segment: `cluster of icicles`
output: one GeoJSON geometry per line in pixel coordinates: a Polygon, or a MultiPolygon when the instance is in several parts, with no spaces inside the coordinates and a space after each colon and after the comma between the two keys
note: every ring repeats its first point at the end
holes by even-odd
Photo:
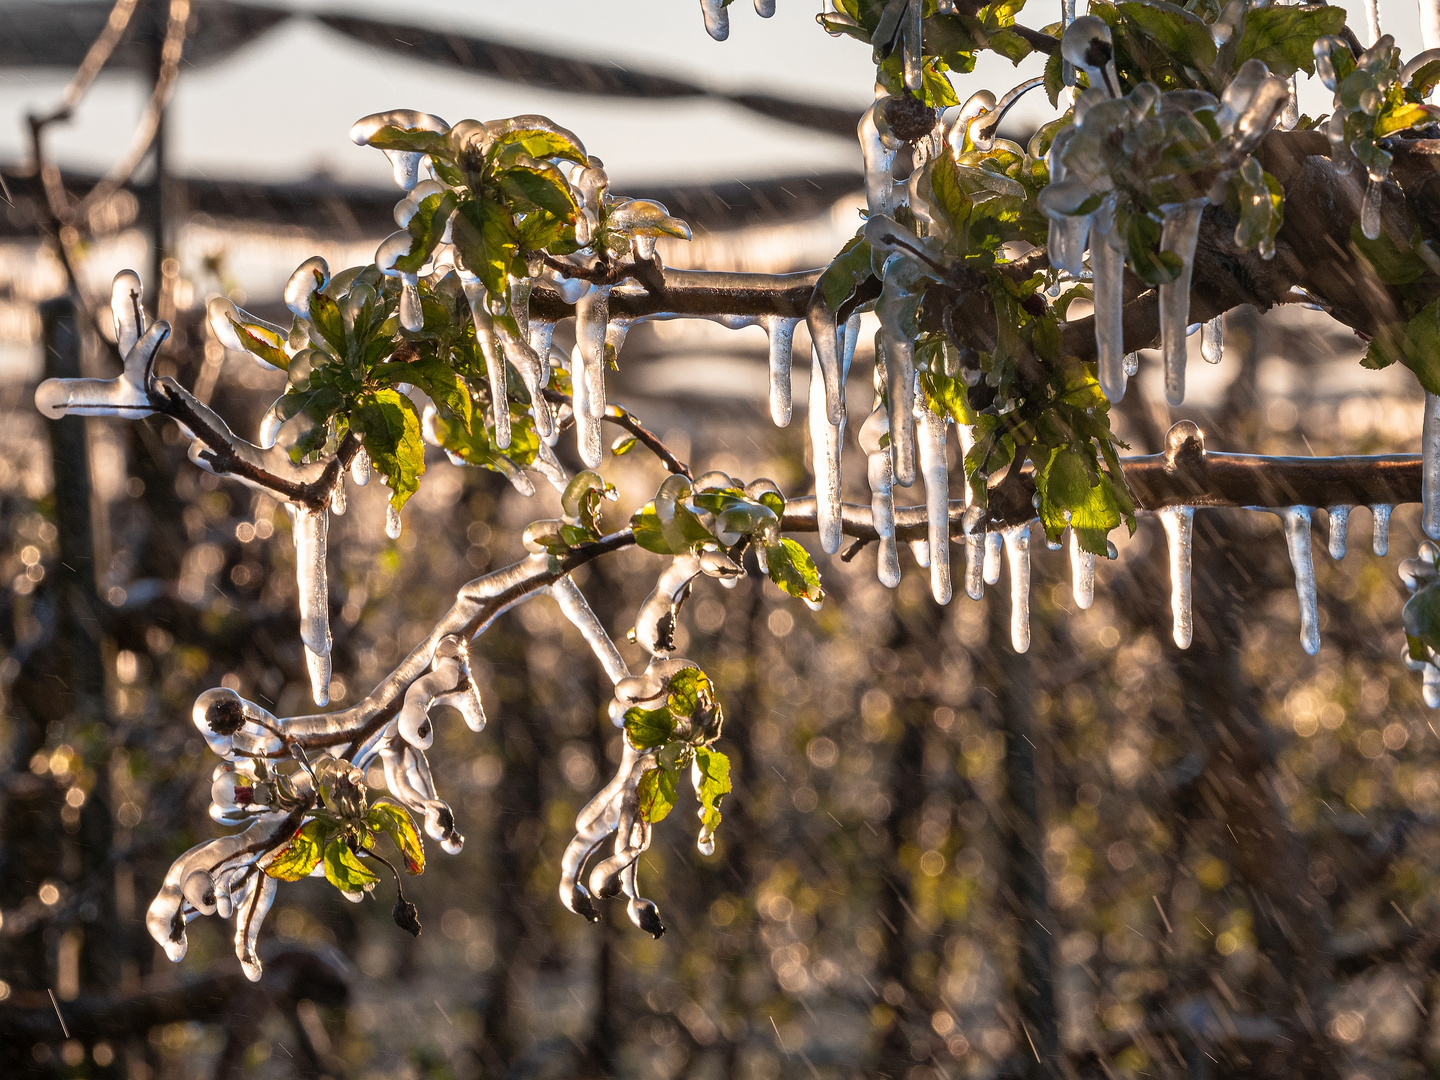
{"type": "MultiPolygon", "coordinates": [[[[442,704],[457,709],[472,732],[487,724],[466,636],[440,627],[385,682],[396,691],[405,686],[399,709],[388,722],[361,739],[378,708],[370,701],[330,714],[280,718],[224,687],[206,691],[197,698],[191,719],[220,760],[212,777],[210,816],[219,824],[244,827],[238,832],[196,845],[174,861],[147,913],[147,928],[173,962],[186,955],[186,924],[205,914],[235,919],[235,952],[251,980],[259,979],[263,966],[256,947],[261,925],[275,897],[277,882],[264,869],[304,823],[316,799],[315,772],[322,755],[341,752],[361,775],[379,760],[387,793],[423,821],[424,831],[452,855],[465,843],[450,807],[437,793],[426,753],[436,737],[431,711],[442,704]],[[309,758],[294,747],[297,742],[315,749],[309,758]]],[[[673,632],[679,609],[697,576],[733,582],[744,570],[718,551],[673,558],[638,612],[633,636],[652,657],[641,675],[633,675],[579,588],[567,575],[542,585],[550,560],[542,553],[473,581],[462,588],[457,609],[473,610],[519,590],[522,601],[549,595],[593,651],[616,689],[608,712],[619,727],[628,708],[662,708],[674,673],[695,665],[674,655],[673,632]]],[[[622,760],[614,777],[577,815],[575,836],[564,852],[559,894],[567,909],[597,920],[596,899],[623,896],[634,925],[658,937],[664,932],[655,903],[638,894],[637,862],[651,842],[651,827],[639,812],[638,783],[654,764],[658,749],[637,750],[625,740],[622,760]],[[612,851],[586,868],[608,839],[612,851]]],[[[702,830],[697,844],[705,855],[713,852],[715,838],[702,830]]],[[[358,903],[365,893],[345,893],[358,903]]]]}
{"type": "MultiPolygon", "coordinates": [[[[1234,159],[1248,154],[1279,121],[1291,95],[1290,86],[1257,60],[1246,61],[1218,101],[1203,91],[1160,92],[1153,84],[1143,83],[1123,98],[1119,97],[1108,26],[1096,17],[1074,19],[1061,38],[1065,60],[1087,73],[1091,87],[1076,99],[1073,124],[1056,134],[1047,157],[1051,181],[1040,197],[1040,207],[1051,217],[1047,251],[1053,267],[1077,279],[1083,274],[1087,239],[1093,291],[1098,380],[1110,401],[1121,400],[1136,360],[1124,350],[1123,327],[1125,240],[1117,228],[1117,180],[1089,162],[1072,161],[1066,150],[1086,136],[1104,138],[1114,128],[1138,124],[1152,114],[1214,107],[1216,122],[1234,159]],[[1096,195],[1102,197],[1099,207],[1089,214],[1070,212],[1096,195]],[[1085,182],[1070,173],[1085,164],[1085,182]]],[[[1174,406],[1183,403],[1191,281],[1201,219],[1208,196],[1163,206],[1160,251],[1178,256],[1182,268],[1177,278],[1158,288],[1162,356],[1167,400],[1174,406]]],[[[1219,362],[1221,326],[1218,318],[1203,325],[1203,354],[1210,362],[1219,362]]],[[[1263,171],[1252,159],[1245,164],[1261,174],[1255,181],[1263,189],[1263,171]]]]}

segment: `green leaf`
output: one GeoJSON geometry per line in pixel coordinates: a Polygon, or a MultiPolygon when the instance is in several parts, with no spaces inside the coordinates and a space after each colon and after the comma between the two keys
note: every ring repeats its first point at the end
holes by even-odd
{"type": "Polygon", "coordinates": [[[532,165],[516,165],[499,173],[497,179],[501,189],[510,200],[523,204],[516,209],[524,209],[531,206],[544,210],[558,220],[572,223],[578,208],[570,189],[558,169],[546,162],[532,165]]]}
{"type": "Polygon", "coordinates": [[[426,154],[449,154],[449,145],[446,133],[417,128],[404,128],[396,126],[387,126],[381,128],[367,138],[366,145],[383,150],[394,150],[426,154]]]}
{"type": "Polygon", "coordinates": [[[678,503],[675,508],[673,539],[666,534],[653,500],[641,507],[632,515],[630,526],[640,547],[657,554],[672,555],[687,553],[694,544],[715,539],[694,514],[678,503]]]}
{"type": "Polygon", "coordinates": [[[325,342],[329,344],[336,355],[344,358],[347,354],[347,345],[344,320],[336,301],[325,292],[318,289],[312,292],[309,301],[310,321],[325,342]]]}
{"type": "Polygon", "coordinates": [[[1384,230],[1375,240],[1366,239],[1358,220],[1352,223],[1350,235],[1351,242],[1373,270],[1383,284],[1393,286],[1407,285],[1420,279],[1428,270],[1427,264],[1410,248],[1400,248],[1384,230]]]}
{"type": "Polygon", "coordinates": [[[1382,110],[1376,119],[1373,131],[1374,137],[1379,138],[1393,134],[1399,131],[1425,126],[1440,116],[1440,111],[1433,107],[1412,102],[1403,102],[1394,107],[1382,110]]]}
{"type": "Polygon", "coordinates": [[[495,296],[508,296],[507,277],[519,248],[519,238],[513,218],[506,209],[487,199],[471,198],[462,202],[452,228],[452,239],[465,267],[481,279],[490,293],[495,296]]]}
{"type": "Polygon", "coordinates": [[[936,370],[932,367],[920,373],[920,385],[928,409],[937,416],[948,417],[960,424],[974,424],[974,415],[970,409],[964,383],[959,378],[951,378],[936,370]]]}
{"type": "Polygon", "coordinates": [[[1093,470],[1086,454],[1076,447],[1068,446],[1056,450],[1037,478],[1037,491],[1040,496],[1040,514],[1048,539],[1058,541],[1066,526],[1073,527],[1082,549],[1104,557],[1108,550],[1107,538],[1109,531],[1123,522],[1108,478],[1093,470]]]}
{"type": "Polygon", "coordinates": [[[395,261],[394,269],[406,273],[417,273],[428,261],[443,236],[447,223],[456,205],[456,199],[453,193],[446,191],[432,194],[422,200],[418,209],[408,222],[407,229],[412,238],[410,251],[395,261]]]}
{"type": "Polygon", "coordinates": [[[670,215],[662,204],[648,199],[629,199],[610,207],[605,219],[605,227],[610,230],[622,232],[629,236],[673,237],[687,240],[691,239],[692,231],[687,223],[670,215]]]}
{"type": "Polygon", "coordinates": [[[1411,654],[1417,659],[1429,660],[1423,649],[1417,657],[1414,642],[1418,642],[1422,645],[1440,651],[1440,582],[1433,582],[1418,589],[1402,608],[1402,622],[1407,636],[1411,641],[1411,654]]]}
{"type": "Polygon", "coordinates": [[[324,850],[324,866],[326,879],[340,891],[350,893],[362,893],[370,886],[378,882],[378,877],[360,861],[344,838],[336,836],[327,843],[324,850]]]}
{"type": "Polygon", "coordinates": [[[227,314],[227,318],[231,324],[240,343],[247,351],[269,364],[282,370],[287,370],[291,359],[284,349],[284,339],[278,335],[264,327],[247,323],[227,314]]]}
{"type": "Polygon", "coordinates": [[[1340,7],[1326,6],[1278,6],[1251,7],[1245,14],[1243,30],[1235,49],[1232,66],[1236,71],[1247,59],[1256,58],[1266,63],[1272,73],[1285,79],[1302,69],[1310,75],[1314,72],[1313,45],[1322,36],[1339,34],[1346,22],[1346,10],[1340,7]]]}
{"type": "Polygon", "coordinates": [[[1064,61],[1059,49],[1055,49],[1048,57],[1044,72],[1044,89],[1052,107],[1058,108],[1059,95],[1064,89],[1063,73],[1064,61]]]}
{"type": "Polygon", "coordinates": [[[1434,300],[1424,306],[1408,323],[1405,331],[1404,362],[1415,374],[1422,387],[1430,393],[1440,395],[1440,300],[1434,300]]]}
{"type": "Polygon", "coordinates": [[[467,430],[471,427],[473,416],[473,402],[468,385],[452,366],[433,353],[424,353],[414,361],[387,363],[371,372],[373,380],[393,386],[398,383],[410,383],[418,387],[436,404],[462,420],[467,430]]]}
{"type": "Polygon", "coordinates": [[[264,867],[265,873],[271,877],[285,881],[296,881],[309,875],[320,862],[325,845],[333,830],[333,826],[328,826],[318,820],[310,820],[298,830],[287,845],[279,849],[264,867]]]}
{"type": "Polygon", "coordinates": [[[623,718],[626,735],[632,746],[638,750],[646,750],[662,745],[672,736],[674,729],[674,719],[668,708],[649,710],[635,706],[626,711],[623,718]]]}
{"type": "Polygon", "coordinates": [[[817,284],[830,310],[837,311],[854,294],[861,283],[871,276],[872,253],[870,246],[861,236],[857,235],[849,240],[822,274],[817,284]]]}
{"type": "Polygon", "coordinates": [[[798,542],[786,537],[766,548],[766,560],[770,579],[786,593],[814,604],[823,603],[824,595],[817,567],[810,555],[798,542]]]}
{"type": "Polygon", "coordinates": [[[783,519],[785,507],[785,499],[780,493],[773,491],[763,491],[758,496],[758,501],[772,511],[778,519],[783,519]]]}
{"type": "Polygon", "coordinates": [[[388,835],[403,856],[407,873],[418,876],[425,870],[425,856],[423,842],[413,818],[406,808],[388,801],[377,801],[370,809],[366,818],[367,825],[373,830],[382,831],[388,835]]]}
{"type": "Polygon", "coordinates": [[[732,790],[729,759],[726,755],[707,747],[696,747],[691,768],[692,780],[700,806],[699,814],[702,824],[702,835],[713,836],[721,821],[720,800],[732,790]]]}
{"type": "Polygon", "coordinates": [[[708,676],[699,668],[683,668],[671,678],[668,688],[667,705],[670,712],[674,717],[692,717],[698,712],[705,712],[714,709],[715,699],[713,686],[708,676]]]}
{"type": "Polygon", "coordinates": [[[1195,67],[1206,68],[1216,59],[1216,47],[1208,26],[1198,15],[1163,0],[1147,0],[1143,3],[1120,3],[1117,7],[1153,40],[1184,63],[1195,67]]]}
{"type": "Polygon", "coordinates": [[[358,399],[353,418],[361,429],[363,444],[375,468],[385,479],[391,491],[390,504],[398,511],[418,488],[420,477],[425,471],[424,451],[420,417],[412,402],[395,389],[386,388],[365,393],[358,399]]]}
{"type": "Polygon", "coordinates": [[[579,138],[573,133],[542,116],[525,115],[498,122],[487,122],[486,126],[493,136],[492,153],[510,145],[519,145],[528,154],[536,159],[561,158],[583,165],[588,164],[588,156],[579,138]]]}
{"type": "Polygon", "coordinates": [[[483,424],[472,424],[468,430],[459,418],[438,410],[434,418],[433,431],[439,446],[471,466],[484,467],[510,477],[533,462],[538,452],[539,441],[532,418],[521,410],[519,403],[511,401],[511,444],[503,453],[493,443],[490,430],[483,424]]]}
{"type": "Polygon", "coordinates": [[[673,808],[677,799],[675,773],[669,769],[657,767],[648,770],[640,777],[637,793],[641,815],[646,822],[654,823],[663,820],[673,808]]]}
{"type": "Polygon", "coordinates": [[[940,154],[931,165],[929,179],[934,205],[953,236],[962,236],[972,210],[972,201],[960,182],[957,166],[951,154],[940,154]]]}

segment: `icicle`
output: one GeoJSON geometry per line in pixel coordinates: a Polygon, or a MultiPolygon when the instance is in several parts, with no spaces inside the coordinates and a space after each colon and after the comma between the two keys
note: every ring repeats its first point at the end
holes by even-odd
{"type": "Polygon", "coordinates": [[[1421,526],[1426,535],[1432,539],[1440,539],[1440,397],[1427,391],[1425,401],[1425,410],[1422,429],[1422,509],[1421,526]]]}
{"type": "Polygon", "coordinates": [[[328,516],[324,510],[315,511],[286,504],[291,517],[295,550],[300,622],[300,635],[305,647],[312,685],[312,694],[316,704],[322,706],[329,702],[329,658],[331,643],[326,555],[328,528],[328,516]]]}
{"type": "Polygon", "coordinates": [[[1095,555],[1081,548],[1075,531],[1072,527],[1069,531],[1069,551],[1072,574],[1072,591],[1076,606],[1083,610],[1090,608],[1093,602],[1094,592],[1095,555]]]}
{"type": "Polygon", "coordinates": [[[966,592],[971,599],[978,600],[983,597],[985,580],[984,569],[986,562],[986,536],[983,513],[976,507],[968,507],[962,522],[965,534],[966,554],[966,592]]]}
{"type": "Polygon", "coordinates": [[[1440,708],[1440,668],[1433,664],[1425,663],[1422,670],[1422,694],[1425,705],[1431,709],[1440,708]]]}
{"type": "Polygon", "coordinates": [[[1422,48],[1426,50],[1440,48],[1440,3],[1435,0],[1420,0],[1418,5],[1419,11],[1420,32],[1422,48]]]}
{"type": "Polygon", "coordinates": [[[1373,538],[1372,542],[1373,552],[1376,556],[1383,557],[1388,554],[1388,542],[1390,517],[1393,507],[1385,504],[1379,504],[1370,506],[1373,522],[1373,538]]]}
{"type": "Polygon", "coordinates": [[[754,0],[754,6],[758,15],[763,18],[772,18],[775,12],[775,6],[776,0],[754,0]]]}
{"type": "Polygon", "coordinates": [[[602,459],[602,437],[600,420],[592,415],[590,402],[591,380],[586,376],[585,363],[578,343],[572,353],[570,370],[573,399],[573,415],[576,431],[578,453],[583,463],[590,468],[598,467],[602,459]]]}
{"type": "Polygon", "coordinates": [[[1122,238],[1114,235],[1114,209],[1109,200],[1097,215],[1090,241],[1094,302],[1094,324],[1099,382],[1107,398],[1114,403],[1122,399],[1126,389],[1123,340],[1123,306],[1124,252],[1118,245],[1122,238]]]}
{"type": "MultiPolygon", "coordinates": [[[[881,324],[880,338],[884,354],[888,383],[888,398],[892,408],[891,449],[895,482],[905,487],[913,485],[916,474],[916,456],[915,445],[916,371],[914,361],[914,343],[900,331],[896,306],[904,302],[904,297],[887,288],[877,309],[881,324]]],[[[887,285],[894,280],[887,274],[887,285]]]]}
{"type": "Polygon", "coordinates": [[[866,453],[868,480],[872,496],[872,518],[878,539],[877,575],[882,584],[892,589],[898,585],[901,576],[895,534],[893,503],[893,473],[889,449],[881,441],[889,431],[888,415],[883,404],[876,407],[859,430],[858,439],[862,452],[866,453]]]}
{"type": "Polygon", "coordinates": [[[1004,544],[1010,574],[1012,610],[1011,615],[1011,628],[1012,646],[1018,654],[1027,652],[1031,643],[1030,616],[1030,562],[1029,549],[1030,527],[1026,525],[1007,527],[1003,531],[1004,544]]]}
{"type": "Polygon", "coordinates": [[[983,564],[983,582],[988,585],[998,584],[1001,570],[1001,556],[1004,543],[1003,529],[1002,532],[986,532],[984,536],[985,550],[983,564]]]}
{"type": "Polygon", "coordinates": [[[913,94],[919,94],[922,88],[924,75],[922,64],[922,26],[923,4],[917,0],[911,0],[902,16],[904,20],[902,29],[903,75],[905,88],[913,94]]]}
{"type": "Polygon", "coordinates": [[[1167,402],[1174,407],[1183,403],[1185,390],[1186,338],[1193,263],[1202,212],[1206,204],[1205,199],[1195,199],[1179,204],[1171,204],[1166,208],[1162,226],[1160,249],[1178,255],[1183,267],[1175,281],[1159,286],[1160,321],[1167,402]]]}
{"type": "Polygon", "coordinates": [[[1289,83],[1287,99],[1280,115],[1278,125],[1281,130],[1288,131],[1292,130],[1297,126],[1299,119],[1298,88],[1298,76],[1292,74],[1289,83]]]}
{"type": "Polygon", "coordinates": [[[1379,7],[1379,0],[1366,0],[1366,12],[1368,36],[1368,43],[1371,47],[1378,41],[1381,35],[1381,25],[1379,7]]]}
{"type": "Polygon", "coordinates": [[[890,98],[882,95],[863,114],[858,126],[858,134],[864,159],[865,184],[868,212],[871,217],[888,214],[894,209],[894,181],[892,171],[898,146],[886,127],[883,133],[880,126],[883,122],[884,109],[890,98]]]}
{"type": "Polygon", "coordinates": [[[924,569],[929,569],[931,562],[929,540],[917,540],[908,541],[912,554],[918,566],[924,569]]]}
{"type": "Polygon", "coordinates": [[[1279,512],[1284,525],[1288,550],[1296,578],[1296,588],[1300,606],[1301,636],[1302,647],[1307,654],[1314,655],[1318,652],[1319,644],[1317,589],[1311,547],[1311,508],[1304,506],[1291,506],[1279,512]]]}
{"type": "Polygon", "coordinates": [[[367,452],[361,447],[351,460],[350,469],[352,480],[358,486],[367,486],[371,476],[371,461],[367,452]]]}
{"type": "Polygon", "coordinates": [[[1217,364],[1221,362],[1223,351],[1223,316],[1218,316],[1202,324],[1201,353],[1204,360],[1211,364],[1217,364]]]}
{"type": "Polygon", "coordinates": [[[700,0],[702,11],[707,32],[716,41],[724,41],[728,38],[729,30],[728,12],[726,8],[726,0],[700,0]]]}
{"type": "Polygon", "coordinates": [[[387,537],[392,540],[398,540],[402,532],[402,525],[400,511],[391,504],[387,503],[385,530],[387,537]]]}
{"type": "Polygon", "coordinates": [[[947,420],[932,413],[923,398],[916,398],[914,409],[920,471],[925,487],[932,594],[936,602],[943,605],[950,601],[952,593],[949,547],[949,523],[948,512],[949,482],[946,450],[947,420]]]}
{"type": "MultiPolygon", "coordinates": [[[[812,351],[808,422],[816,481],[817,527],[822,548],[829,555],[838,551],[842,537],[841,502],[841,446],[845,424],[843,410],[838,424],[832,424],[827,414],[827,394],[817,349],[812,351]]],[[[854,316],[844,331],[845,341],[839,350],[839,380],[842,384],[848,373],[859,318],[854,316]]]]}
{"type": "Polygon", "coordinates": [[[51,378],[41,383],[35,390],[35,405],[42,414],[52,419],[58,419],[68,414],[138,417],[151,413],[148,390],[154,357],[171,331],[168,323],[156,322],[143,334],[125,354],[122,374],[118,378],[107,380],[84,378],[67,379],[51,378]]]}
{"type": "Polygon", "coordinates": [[[487,291],[478,278],[466,275],[461,280],[470,310],[477,341],[485,361],[491,399],[496,447],[503,450],[510,446],[511,432],[505,360],[495,328],[494,320],[489,308],[490,298],[487,291]]]}
{"type": "Polygon", "coordinates": [[[1192,545],[1194,508],[1187,506],[1161,508],[1157,513],[1167,535],[1171,583],[1171,603],[1173,624],[1172,635],[1177,646],[1188,650],[1193,638],[1192,595],[1192,545]]]}
{"type": "Polygon", "coordinates": [[[1338,561],[1343,559],[1346,553],[1346,548],[1348,525],[1348,518],[1351,507],[1342,505],[1327,508],[1328,527],[1328,551],[1331,558],[1338,561]]]}
{"type": "Polygon", "coordinates": [[[769,403],[772,420],[778,428],[788,426],[792,418],[791,370],[794,332],[799,319],[771,315],[762,320],[769,337],[769,403]]]}
{"type": "Polygon", "coordinates": [[[1384,174],[1377,175],[1377,170],[1371,169],[1364,194],[1360,219],[1362,232],[1367,239],[1373,240],[1378,239],[1380,232],[1384,174]]]}
{"type": "Polygon", "coordinates": [[[375,266],[387,277],[398,278],[401,282],[401,294],[399,308],[399,321],[404,330],[414,333],[424,329],[423,313],[418,290],[418,275],[412,271],[403,271],[396,268],[397,261],[409,254],[414,239],[406,229],[390,234],[378,247],[374,260],[375,266]]]}
{"type": "MultiPolygon", "coordinates": [[[[597,420],[603,417],[606,400],[605,385],[606,344],[609,321],[609,302],[610,286],[592,285],[576,302],[576,338],[582,364],[581,371],[587,384],[585,398],[589,415],[597,420]]],[[[572,371],[572,385],[576,380],[576,373],[572,371]]]]}
{"type": "Polygon", "coordinates": [[[331,496],[330,505],[330,510],[336,517],[345,515],[347,507],[347,501],[343,469],[337,477],[331,496]]]}

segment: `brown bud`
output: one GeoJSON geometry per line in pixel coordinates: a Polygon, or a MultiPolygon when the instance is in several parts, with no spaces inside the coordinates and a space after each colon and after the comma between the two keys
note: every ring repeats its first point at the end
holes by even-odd
{"type": "Polygon", "coordinates": [[[896,138],[908,143],[912,143],[928,135],[933,131],[935,123],[935,112],[918,98],[907,91],[891,99],[884,108],[884,119],[896,138]]]}
{"type": "Polygon", "coordinates": [[[422,928],[418,918],[418,909],[414,904],[398,898],[392,910],[392,918],[399,927],[416,937],[420,936],[422,928]]]}
{"type": "Polygon", "coordinates": [[[237,697],[226,696],[220,698],[208,707],[205,715],[206,721],[212,731],[221,736],[230,736],[236,733],[245,722],[245,716],[243,706],[237,697]]]}

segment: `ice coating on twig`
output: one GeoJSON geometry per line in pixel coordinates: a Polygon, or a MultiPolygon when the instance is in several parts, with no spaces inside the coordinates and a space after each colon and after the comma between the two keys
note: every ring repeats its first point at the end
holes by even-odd
{"type": "Polygon", "coordinates": [[[1183,403],[1185,390],[1186,338],[1194,254],[1196,249],[1202,212],[1206,204],[1203,198],[1167,206],[1162,223],[1160,250],[1178,255],[1183,265],[1176,279],[1159,287],[1161,343],[1167,401],[1174,407],[1183,403]]]}
{"type": "Polygon", "coordinates": [[[428,749],[433,744],[434,730],[429,715],[432,706],[441,696],[454,692],[463,676],[456,639],[448,636],[439,642],[432,657],[430,671],[414,680],[406,690],[402,706],[396,720],[396,727],[401,737],[412,746],[420,750],[428,749]]]}
{"type": "Polygon", "coordinates": [[[1172,635],[1177,646],[1187,650],[1193,641],[1192,588],[1192,552],[1194,508],[1188,505],[1161,508],[1157,514],[1165,530],[1168,548],[1171,583],[1172,635]]]}
{"type": "Polygon", "coordinates": [[[212,752],[222,759],[232,762],[245,757],[262,757],[278,753],[283,745],[279,735],[280,723],[274,716],[260,706],[241,697],[231,689],[219,687],[206,690],[198,696],[192,709],[192,721],[212,752]]]}
{"type": "Polygon", "coordinates": [[[464,838],[456,828],[453,812],[447,803],[437,797],[432,775],[424,753],[401,738],[398,734],[385,736],[380,744],[379,749],[387,789],[394,798],[414,813],[423,817],[425,833],[438,841],[447,853],[456,854],[463,848],[464,838]]]}
{"type": "Polygon", "coordinates": [[[1223,316],[1217,316],[1203,324],[1201,332],[1201,354],[1204,360],[1211,364],[1217,364],[1221,361],[1223,354],[1223,316]]]}
{"type": "Polygon", "coordinates": [[[1372,536],[1372,549],[1375,556],[1385,557],[1388,553],[1389,526],[1392,506],[1385,504],[1371,505],[1373,535],[1372,536]]]}
{"type": "Polygon", "coordinates": [[[38,410],[49,419],[58,419],[69,414],[136,417],[146,416],[152,412],[148,389],[155,355],[170,333],[170,325],[162,321],[152,325],[125,353],[122,373],[117,378],[108,380],[84,378],[65,379],[53,378],[44,381],[36,388],[34,400],[38,410]]]}
{"type": "Polygon", "coordinates": [[[1425,409],[1422,430],[1422,503],[1421,526],[1426,535],[1432,539],[1440,539],[1440,397],[1427,391],[1425,398],[1425,409]]]}
{"type": "Polygon", "coordinates": [[[1327,507],[1328,529],[1328,552],[1331,558],[1338,561],[1343,559],[1346,553],[1348,519],[1351,508],[1346,505],[1327,507]]]}
{"type": "Polygon", "coordinates": [[[793,349],[793,335],[799,319],[768,315],[763,320],[769,339],[769,404],[772,421],[779,427],[787,427],[792,418],[791,372],[793,349]]]}
{"type": "Polygon", "coordinates": [[[112,281],[111,310],[115,332],[117,349],[122,358],[127,355],[146,330],[146,318],[142,304],[143,288],[139,277],[134,271],[126,269],[119,272],[112,281]]]}
{"type": "Polygon", "coordinates": [[[628,668],[615,645],[607,633],[576,583],[567,575],[559,578],[545,590],[556,601],[565,617],[577,628],[600,662],[606,673],[615,684],[631,675],[628,668]]]}
{"type": "Polygon", "coordinates": [[[1113,402],[1121,401],[1126,389],[1126,374],[1124,369],[1123,312],[1124,255],[1120,237],[1115,234],[1113,204],[1108,201],[1096,217],[1090,240],[1092,279],[1094,299],[1094,324],[1099,382],[1107,398],[1113,402]]]}
{"type": "Polygon", "coordinates": [[[296,560],[296,571],[299,600],[300,630],[311,678],[312,694],[316,705],[325,706],[329,699],[329,687],[331,637],[329,622],[329,601],[326,562],[328,527],[328,516],[325,510],[315,511],[287,504],[287,510],[291,518],[296,560]]]}
{"type": "Polygon", "coordinates": [[[1076,532],[1071,527],[1068,539],[1072,578],[1072,594],[1076,604],[1082,610],[1089,608],[1093,604],[1095,555],[1085,550],[1080,546],[1076,532]]]}
{"type": "Polygon", "coordinates": [[[1012,646],[1017,653],[1027,653],[1031,642],[1030,613],[1030,576],[1031,570],[1029,550],[1030,526],[1026,524],[1004,528],[1002,533],[1010,577],[1011,595],[1011,632],[1012,646]]]}
{"type": "Polygon", "coordinates": [[[1311,508],[1306,506],[1292,506],[1278,511],[1284,526],[1287,548],[1295,575],[1297,595],[1299,599],[1302,647],[1307,654],[1314,655],[1318,652],[1320,642],[1319,635],[1317,590],[1311,544],[1311,508]]]}
{"type": "Polygon", "coordinates": [[[871,501],[872,519],[878,540],[877,563],[877,575],[882,584],[894,589],[898,584],[901,576],[895,533],[893,502],[893,473],[889,449],[882,441],[889,432],[888,412],[878,401],[875,409],[861,426],[858,435],[858,441],[867,458],[867,475],[872,497],[871,501]]]}
{"type": "Polygon", "coordinates": [[[259,980],[262,968],[254,949],[257,934],[274,896],[274,881],[254,866],[286,831],[295,828],[294,819],[285,814],[268,814],[253,821],[245,830],[196,845],[174,860],[146,913],[146,928],[173,963],[182,960],[187,950],[186,924],[202,914],[218,913],[236,919],[236,951],[250,982],[259,980]]]}
{"type": "Polygon", "coordinates": [[[948,510],[949,482],[946,452],[947,421],[930,410],[922,396],[915,400],[914,411],[920,471],[924,481],[926,500],[932,595],[938,604],[948,604],[952,594],[949,548],[949,525],[948,510]]]}
{"type": "Polygon", "coordinates": [[[643,603],[637,613],[633,639],[653,656],[667,656],[675,651],[674,634],[679,605],[694,578],[700,573],[700,560],[696,555],[687,554],[675,556],[660,575],[655,588],[643,603]]]}
{"type": "Polygon", "coordinates": [[[884,124],[884,108],[890,99],[888,95],[880,97],[867,108],[858,124],[858,135],[863,156],[867,205],[870,216],[889,214],[894,208],[894,181],[892,171],[898,144],[884,124]]]}

